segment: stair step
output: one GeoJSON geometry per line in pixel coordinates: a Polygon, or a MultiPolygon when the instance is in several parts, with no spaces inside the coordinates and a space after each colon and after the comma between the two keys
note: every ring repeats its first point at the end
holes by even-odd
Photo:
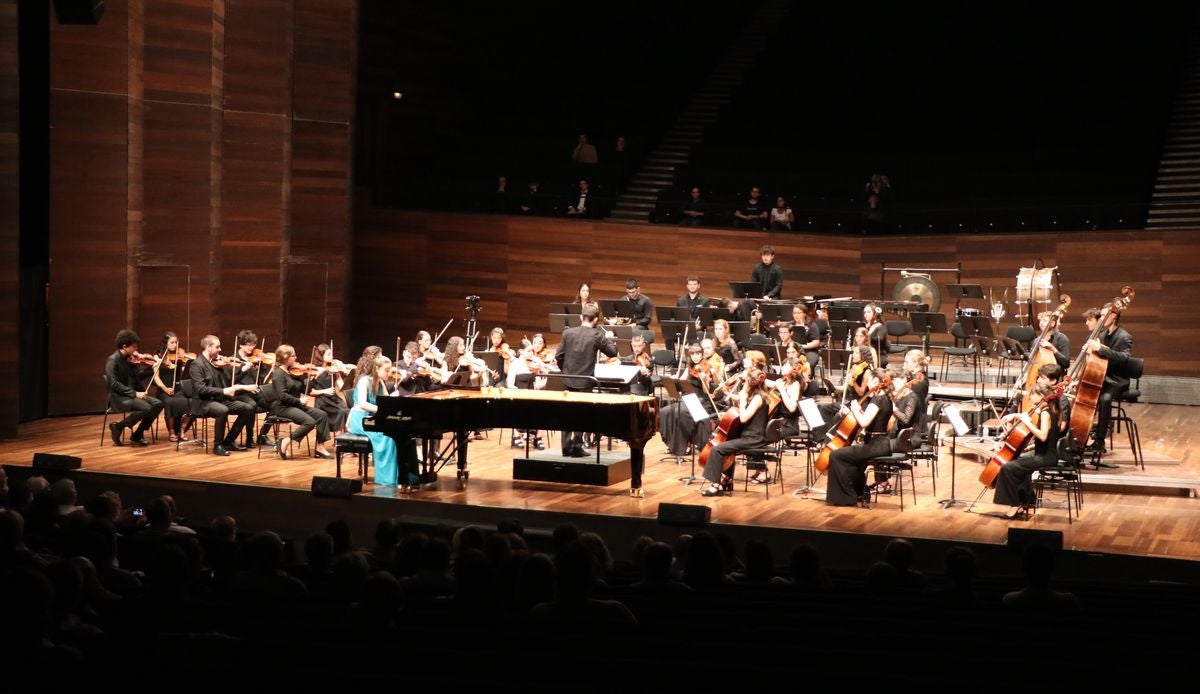
{"type": "Polygon", "coordinates": [[[660,189],[656,187],[644,186],[636,186],[638,187],[631,186],[626,190],[635,195],[643,197],[652,197],[657,198],[660,189]]]}
{"type": "MultiPolygon", "coordinates": [[[[621,200],[638,201],[642,202],[649,201],[657,201],[658,196],[654,194],[636,194],[626,193],[621,196],[621,200]]],[[[620,201],[617,206],[620,206],[620,201]]]]}
{"type": "Polygon", "coordinates": [[[620,210],[626,212],[639,212],[646,215],[656,207],[656,202],[639,203],[629,202],[627,203],[621,203],[620,210]]]}
{"type": "Polygon", "coordinates": [[[1192,186],[1192,190],[1176,191],[1156,191],[1152,193],[1152,199],[1179,198],[1194,200],[1200,202],[1200,190],[1196,186],[1192,186]]]}
{"type": "Polygon", "coordinates": [[[1178,191],[1193,191],[1200,194],[1200,180],[1191,182],[1183,182],[1165,183],[1161,181],[1155,185],[1155,190],[1178,191]]]}

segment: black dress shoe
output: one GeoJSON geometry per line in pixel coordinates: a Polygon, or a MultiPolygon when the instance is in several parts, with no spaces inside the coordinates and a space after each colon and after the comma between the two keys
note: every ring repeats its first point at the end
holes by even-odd
{"type": "Polygon", "coordinates": [[[111,439],[114,445],[119,446],[123,445],[121,438],[123,427],[118,423],[109,423],[111,439]]]}
{"type": "Polygon", "coordinates": [[[131,445],[146,446],[150,445],[150,442],[146,440],[140,435],[136,435],[131,437],[130,442],[131,445]]]}
{"type": "Polygon", "coordinates": [[[233,443],[226,446],[229,450],[240,452],[248,450],[248,447],[237,443],[233,443]]]}
{"type": "Polygon", "coordinates": [[[229,456],[230,454],[228,450],[222,445],[218,444],[213,447],[212,452],[214,455],[223,456],[229,456]]]}
{"type": "Polygon", "coordinates": [[[589,455],[582,447],[571,449],[571,451],[567,454],[567,457],[582,458],[590,457],[589,455]]]}

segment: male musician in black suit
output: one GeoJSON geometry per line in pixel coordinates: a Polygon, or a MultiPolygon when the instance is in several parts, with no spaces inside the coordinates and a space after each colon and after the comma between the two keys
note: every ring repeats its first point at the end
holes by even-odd
{"type": "Polygon", "coordinates": [[[700,308],[707,305],[708,300],[704,295],[700,293],[700,278],[696,275],[691,275],[687,277],[686,284],[687,292],[677,300],[677,307],[688,308],[690,320],[695,321],[698,317],[700,308]]]}
{"type": "Polygon", "coordinates": [[[152,397],[138,387],[139,381],[136,368],[128,359],[138,351],[140,338],[133,330],[121,330],[116,337],[116,351],[107,358],[105,373],[110,407],[130,412],[122,421],[109,423],[110,433],[114,445],[122,445],[121,435],[125,427],[133,428],[129,443],[141,446],[149,445],[144,436],[145,430],[151,426],[163,408],[163,402],[152,397]]]}
{"type": "Polygon", "coordinates": [[[786,356],[787,349],[791,346],[795,346],[798,351],[802,351],[800,344],[795,341],[793,327],[791,323],[787,322],[782,322],[776,325],[777,335],[775,342],[779,350],[781,355],[786,356]]]}
{"type": "MultiPolygon", "coordinates": [[[[1130,379],[1125,375],[1131,358],[1133,339],[1130,333],[1119,325],[1120,314],[1106,304],[1107,315],[1103,317],[1104,328],[1096,339],[1089,340],[1085,345],[1086,350],[1108,360],[1105,381],[1100,393],[1097,404],[1098,422],[1094,430],[1092,446],[1103,451],[1111,417],[1111,404],[1114,398],[1118,398],[1129,389],[1130,379]]],[[[1094,329],[1097,321],[1104,315],[1104,311],[1090,310],[1084,314],[1090,331],[1094,329]]]]}
{"type": "MultiPolygon", "coordinates": [[[[599,312],[594,305],[585,305],[580,313],[581,325],[565,330],[554,358],[562,372],[566,376],[594,376],[597,351],[609,357],[617,356],[617,346],[610,334],[596,327],[599,312]]],[[[584,432],[562,432],[563,457],[587,457],[587,453],[582,448],[584,432]]],[[[591,386],[589,381],[564,378],[564,389],[571,391],[590,391],[591,386]]]]}
{"type": "Polygon", "coordinates": [[[756,265],[752,273],[751,281],[759,284],[759,297],[765,300],[782,298],[783,270],[774,262],[775,250],[769,245],[763,245],[760,250],[761,262],[756,265]]]}
{"type": "Polygon", "coordinates": [[[632,322],[639,328],[645,330],[649,329],[653,312],[653,305],[650,299],[640,293],[640,286],[636,279],[630,278],[626,284],[626,300],[633,304],[632,309],[633,315],[632,322]]]}
{"type": "Polygon", "coordinates": [[[255,414],[255,406],[235,398],[239,393],[255,391],[257,386],[233,385],[231,376],[227,370],[216,366],[213,362],[218,359],[221,351],[220,339],[214,335],[208,335],[201,339],[201,352],[188,369],[198,397],[204,401],[202,409],[205,414],[214,417],[213,454],[227,457],[230,450],[242,451],[247,448],[236,443],[242,429],[253,425],[255,414]],[[226,437],[227,419],[231,412],[237,419],[226,437]]]}
{"type": "Polygon", "coordinates": [[[1058,330],[1058,321],[1053,312],[1046,311],[1039,314],[1039,325],[1042,332],[1046,331],[1050,324],[1055,324],[1046,341],[1035,340],[1031,348],[1048,350],[1052,353],[1055,361],[1061,369],[1065,370],[1069,368],[1070,362],[1070,339],[1058,330]]]}

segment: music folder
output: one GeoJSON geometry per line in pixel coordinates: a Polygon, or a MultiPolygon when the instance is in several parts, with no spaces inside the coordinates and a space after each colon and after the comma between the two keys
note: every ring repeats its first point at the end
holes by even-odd
{"type": "Polygon", "coordinates": [[[597,363],[594,370],[594,375],[597,380],[614,381],[618,381],[625,384],[629,384],[639,375],[641,366],[636,365],[597,363]]]}

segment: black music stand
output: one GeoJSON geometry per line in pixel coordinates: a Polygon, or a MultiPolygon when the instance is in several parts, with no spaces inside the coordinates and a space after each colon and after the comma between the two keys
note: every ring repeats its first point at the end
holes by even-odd
{"type": "Polygon", "coordinates": [[[830,327],[832,334],[831,340],[833,344],[840,345],[848,344],[851,340],[855,331],[861,327],[865,327],[864,323],[860,321],[846,320],[830,320],[830,327]]]}
{"type": "Polygon", "coordinates": [[[750,335],[750,324],[746,321],[729,321],[730,335],[739,346],[749,341],[750,335]]]}
{"type": "MultiPolygon", "coordinates": [[[[950,420],[952,427],[951,459],[952,467],[951,494],[948,499],[938,500],[944,511],[959,503],[965,504],[969,502],[956,499],[956,466],[957,454],[956,446],[958,437],[969,432],[965,422],[955,409],[953,417],[944,406],[940,416],[945,416],[950,420]]],[[[931,442],[936,451],[939,447],[939,442],[931,442]]]]}
{"type": "Polygon", "coordinates": [[[660,321],[660,329],[662,333],[665,348],[670,349],[675,349],[677,340],[682,341],[686,333],[688,344],[693,343],[697,334],[694,324],[687,320],[678,321],[676,320],[668,320],[666,321],[660,321]]]}
{"type": "Polygon", "coordinates": [[[929,336],[933,333],[946,333],[948,329],[946,317],[943,313],[916,312],[911,315],[912,325],[914,333],[921,335],[924,355],[929,355],[929,336]]]}
{"type": "Polygon", "coordinates": [[[696,309],[697,313],[697,317],[700,321],[702,327],[709,328],[712,326],[715,319],[715,309],[710,306],[701,306],[696,309]]]}
{"type": "MultiPolygon", "coordinates": [[[[683,400],[684,396],[697,394],[694,386],[689,379],[678,379],[664,375],[661,381],[665,388],[669,397],[682,407],[687,407],[683,400]]],[[[698,452],[694,441],[689,441],[691,468],[690,474],[678,479],[688,485],[694,482],[701,481],[704,479],[695,475],[696,458],[698,452]]],[[[704,419],[697,421],[689,408],[689,416],[693,416],[693,420],[698,426],[701,422],[710,420],[714,415],[708,412],[704,419]]],[[[679,464],[679,458],[675,456],[676,464],[679,464]]]]}
{"type": "Polygon", "coordinates": [[[948,295],[957,302],[967,299],[984,299],[982,285],[976,284],[945,284],[948,295]]]}
{"type": "Polygon", "coordinates": [[[691,318],[690,311],[687,307],[667,306],[656,306],[654,311],[659,322],[668,321],[689,321],[691,318]]]}
{"type": "Polygon", "coordinates": [[[759,303],[759,308],[764,323],[770,323],[791,322],[794,304],[759,303]]]}
{"type": "Polygon", "coordinates": [[[550,314],[548,323],[549,325],[549,330],[552,334],[561,335],[568,327],[578,327],[581,323],[581,318],[579,314],[550,314]]]}
{"type": "Polygon", "coordinates": [[[731,292],[731,297],[739,300],[747,298],[758,299],[757,293],[761,288],[761,283],[752,281],[730,281],[729,284],[731,292]]]}
{"type": "Polygon", "coordinates": [[[612,333],[619,340],[631,340],[636,327],[632,325],[604,325],[599,327],[612,333]]]}
{"type": "MultiPolygon", "coordinates": [[[[991,358],[995,358],[997,354],[993,346],[994,336],[991,325],[991,318],[982,316],[961,316],[957,319],[968,339],[974,344],[978,352],[975,356],[973,372],[973,380],[972,399],[977,402],[985,399],[985,384],[983,380],[983,371],[979,359],[981,355],[991,358]],[[980,391],[976,395],[976,385],[980,391]]],[[[992,404],[993,413],[999,416],[992,404]]]]}
{"type": "Polygon", "coordinates": [[[834,321],[846,321],[861,320],[862,313],[862,309],[854,309],[849,307],[829,306],[826,309],[826,319],[832,323],[834,321]]]}
{"type": "Polygon", "coordinates": [[[580,313],[581,310],[580,305],[567,302],[550,302],[548,312],[554,314],[559,314],[580,313]]]}
{"type": "Polygon", "coordinates": [[[836,370],[843,371],[847,368],[850,358],[851,351],[843,349],[830,349],[825,351],[828,361],[826,365],[827,371],[831,372],[836,370]]]}

